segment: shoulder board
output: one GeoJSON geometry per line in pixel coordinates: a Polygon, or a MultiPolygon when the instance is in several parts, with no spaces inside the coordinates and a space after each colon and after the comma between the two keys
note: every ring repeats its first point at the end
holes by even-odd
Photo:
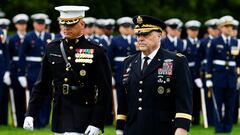
{"type": "Polygon", "coordinates": [[[176,56],[179,57],[184,57],[184,55],[180,53],[176,53],[176,56]]]}

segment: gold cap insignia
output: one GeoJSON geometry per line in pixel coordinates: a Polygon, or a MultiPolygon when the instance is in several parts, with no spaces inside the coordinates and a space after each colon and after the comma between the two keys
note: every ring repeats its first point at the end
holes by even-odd
{"type": "Polygon", "coordinates": [[[143,22],[143,20],[141,16],[138,16],[137,18],[137,22],[138,24],[142,24],[143,22]]]}

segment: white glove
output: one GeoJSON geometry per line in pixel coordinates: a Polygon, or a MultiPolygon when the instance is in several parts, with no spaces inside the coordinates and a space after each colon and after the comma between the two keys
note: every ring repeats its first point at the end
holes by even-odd
{"type": "Polygon", "coordinates": [[[7,85],[9,85],[7,86],[11,85],[11,83],[10,72],[8,71],[6,71],[3,78],[3,82],[7,85]]]}
{"type": "Polygon", "coordinates": [[[33,123],[34,119],[32,118],[34,117],[29,116],[25,117],[25,118],[23,126],[24,129],[27,130],[33,131],[34,128],[33,123]]]}
{"type": "Polygon", "coordinates": [[[100,131],[99,128],[89,125],[86,130],[84,134],[89,135],[99,135],[100,131]]]}
{"type": "Polygon", "coordinates": [[[123,131],[121,130],[116,130],[116,135],[123,135],[123,131]]]}
{"type": "Polygon", "coordinates": [[[213,82],[211,80],[207,80],[206,82],[206,86],[209,88],[213,86],[213,82]]]}
{"type": "Polygon", "coordinates": [[[115,86],[116,84],[114,77],[112,75],[112,86],[115,86]]]}
{"type": "Polygon", "coordinates": [[[202,80],[199,78],[198,78],[194,80],[195,83],[198,88],[202,88],[203,86],[202,80]]]}
{"type": "Polygon", "coordinates": [[[239,90],[240,88],[240,77],[238,77],[237,82],[237,90],[239,90]]]}
{"type": "Polygon", "coordinates": [[[27,87],[27,78],[24,76],[19,76],[18,79],[19,82],[22,87],[25,88],[27,87]]]}
{"type": "Polygon", "coordinates": [[[185,129],[181,128],[177,128],[174,135],[187,135],[187,131],[185,129]]]}

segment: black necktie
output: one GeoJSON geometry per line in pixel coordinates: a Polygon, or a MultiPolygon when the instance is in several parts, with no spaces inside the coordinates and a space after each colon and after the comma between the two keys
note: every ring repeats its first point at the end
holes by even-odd
{"type": "Polygon", "coordinates": [[[226,42],[227,47],[229,44],[229,39],[227,37],[226,42]]]}
{"type": "Polygon", "coordinates": [[[41,38],[42,34],[40,31],[39,35],[39,39],[42,40],[42,36],[41,38]]]}
{"type": "Polygon", "coordinates": [[[148,63],[149,57],[145,56],[147,57],[144,57],[144,61],[142,69],[142,73],[143,75],[148,65],[148,63]]]}

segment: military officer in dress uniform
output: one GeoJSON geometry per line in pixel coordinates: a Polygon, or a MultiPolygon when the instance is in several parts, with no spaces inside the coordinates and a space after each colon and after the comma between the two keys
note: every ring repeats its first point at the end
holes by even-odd
{"type": "Polygon", "coordinates": [[[197,50],[197,54],[196,59],[197,57],[196,64],[196,70],[200,72],[200,76],[203,83],[202,82],[203,86],[205,95],[205,99],[207,114],[207,119],[209,127],[214,125],[213,121],[213,117],[214,113],[213,112],[214,110],[212,98],[211,91],[208,90],[206,86],[206,81],[205,77],[206,65],[207,60],[206,59],[206,53],[207,45],[210,44],[212,39],[217,37],[218,35],[219,37],[219,31],[217,26],[218,22],[219,19],[213,18],[215,19],[210,19],[205,22],[205,24],[207,28],[207,34],[208,36],[200,40],[200,41],[197,46],[199,46],[199,48],[197,50]]]}
{"type": "MultiPolygon", "coordinates": [[[[41,13],[38,13],[31,16],[33,20],[33,24],[34,30],[28,33],[25,37],[24,41],[20,47],[19,48],[19,64],[18,75],[19,75],[18,79],[22,87],[31,91],[34,84],[37,79],[41,66],[42,58],[44,54],[47,43],[51,41],[51,37],[50,33],[45,32],[45,19],[49,17],[45,14],[41,13]]],[[[36,128],[40,128],[44,127],[48,124],[49,120],[50,110],[50,105],[47,101],[47,100],[51,100],[47,97],[45,99],[45,103],[41,108],[38,119],[35,119],[35,124],[36,128]]]]}
{"type": "Polygon", "coordinates": [[[5,18],[1,18],[0,21],[0,77],[1,75],[0,80],[0,125],[7,125],[8,123],[8,96],[9,98],[8,86],[6,86],[11,84],[9,69],[8,65],[7,56],[6,45],[8,41],[8,37],[7,33],[8,27],[10,23],[10,20],[5,18]]]}
{"type": "Polygon", "coordinates": [[[137,37],[140,52],[125,59],[124,62],[122,85],[119,95],[118,105],[117,128],[117,135],[175,135],[186,135],[190,127],[192,115],[192,90],[191,77],[186,57],[181,54],[167,51],[160,46],[161,33],[166,27],[165,23],[158,19],[150,16],[141,15],[133,17],[133,21],[135,25],[134,31],[137,37]]]}
{"type": "Polygon", "coordinates": [[[206,85],[208,88],[212,88],[214,97],[215,97],[216,105],[214,111],[214,115],[215,133],[230,133],[232,129],[235,100],[236,95],[237,73],[236,71],[240,64],[239,50],[237,45],[237,41],[231,37],[233,25],[233,17],[229,16],[225,16],[220,18],[218,26],[222,34],[218,37],[212,40],[210,45],[208,43],[207,50],[207,61],[206,72],[207,72],[206,76],[207,82],[206,80],[206,85]],[[224,103],[225,109],[224,115],[223,117],[222,107],[224,103]]]}
{"type": "Polygon", "coordinates": [[[200,123],[200,111],[201,107],[200,92],[200,88],[202,88],[202,82],[200,78],[200,71],[198,71],[196,67],[197,57],[197,51],[199,48],[198,44],[196,43],[200,42],[198,40],[199,29],[201,25],[201,24],[199,21],[195,20],[190,20],[185,23],[185,25],[186,31],[188,36],[186,40],[185,38],[183,41],[185,47],[186,45],[186,49],[184,50],[184,54],[186,55],[188,62],[188,66],[189,66],[192,78],[193,86],[193,119],[192,124],[195,125],[199,125],[200,123]]]}
{"type": "Polygon", "coordinates": [[[13,17],[13,22],[17,31],[16,32],[12,37],[10,37],[8,45],[8,55],[10,67],[11,82],[11,86],[14,92],[14,96],[16,111],[17,125],[18,127],[22,127],[23,126],[24,116],[26,109],[25,89],[21,86],[18,80],[18,74],[19,48],[22,44],[24,40],[25,36],[27,32],[27,23],[29,19],[28,15],[24,14],[18,14],[13,17]]]}
{"type": "Polygon", "coordinates": [[[83,19],[85,12],[90,7],[80,6],[62,6],[54,8],[60,12],[60,24],[64,26],[64,32],[65,38],[61,40],[57,40],[52,42],[47,46],[38,80],[35,84],[29,104],[29,108],[24,123],[24,129],[33,130],[33,121],[36,117],[36,113],[39,111],[39,107],[44,102],[42,97],[47,96],[51,97],[53,95],[52,131],[57,135],[99,135],[101,130],[103,129],[106,111],[111,97],[111,72],[108,60],[103,48],[93,42],[89,41],[82,35],[84,30],[84,23],[83,19]],[[54,85],[54,90],[52,90],[52,82],[54,85]]]}
{"type": "Polygon", "coordinates": [[[182,25],[183,25],[182,21],[177,18],[171,18],[173,19],[169,19],[165,21],[165,22],[167,26],[166,30],[167,32],[167,33],[166,37],[161,39],[161,44],[162,48],[163,48],[169,51],[178,52],[183,52],[185,48],[183,45],[183,43],[181,39],[179,38],[179,34],[181,30],[182,25]]]}

